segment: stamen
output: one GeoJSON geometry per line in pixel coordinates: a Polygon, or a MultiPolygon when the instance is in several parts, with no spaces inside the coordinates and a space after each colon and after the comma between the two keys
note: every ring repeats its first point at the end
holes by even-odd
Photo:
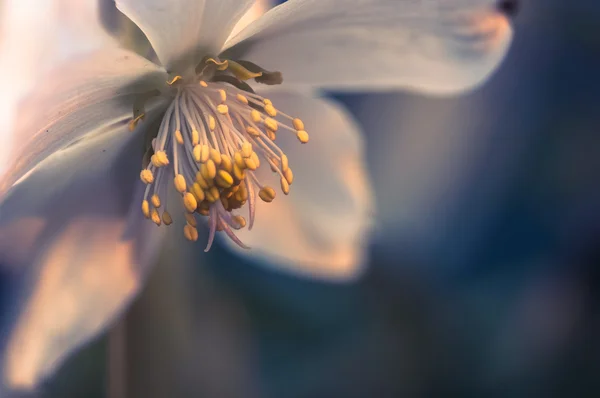
{"type": "Polygon", "coordinates": [[[174,77],[171,81],[167,81],[168,86],[169,85],[172,85],[177,82],[183,79],[182,76],[180,76],[178,75],[174,77]]]}
{"type": "MultiPolygon", "coordinates": [[[[174,99],[165,114],[152,146],[147,167],[140,172],[140,179],[147,185],[142,204],[142,214],[157,225],[170,225],[174,221],[167,209],[167,187],[171,184],[181,196],[181,203],[184,207],[186,224],[183,228],[184,237],[193,242],[198,240],[197,217],[208,217],[209,235],[206,250],[210,249],[217,231],[221,231],[239,246],[246,247],[236,236],[234,231],[244,228],[251,229],[254,224],[257,198],[269,203],[276,199],[276,190],[270,186],[262,184],[255,172],[261,167],[269,167],[278,177],[281,190],[285,195],[290,193],[293,177],[288,158],[275,142],[278,134],[294,133],[300,142],[305,143],[310,139],[301,120],[290,116],[279,109],[268,99],[254,93],[242,80],[263,76],[266,71],[253,71],[245,64],[208,58],[203,65],[205,69],[218,73],[208,82],[199,78],[194,82],[186,81],[177,75],[169,83],[172,87],[174,99]],[[247,207],[248,219],[236,214],[238,210],[247,207]]],[[[135,124],[144,117],[138,113],[130,123],[135,124]]]]}

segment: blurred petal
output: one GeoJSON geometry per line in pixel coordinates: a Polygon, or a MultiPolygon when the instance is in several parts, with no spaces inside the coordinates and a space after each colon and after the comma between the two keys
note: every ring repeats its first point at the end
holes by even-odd
{"type": "Polygon", "coordinates": [[[0,98],[0,173],[6,165],[12,137],[13,126],[17,104],[31,89],[35,81],[54,67],[73,55],[90,51],[113,41],[99,24],[97,0],[6,0],[0,3],[2,10],[0,14],[0,82],[2,86],[2,94],[0,98]]]}
{"type": "MultiPolygon", "coordinates": [[[[252,250],[240,249],[228,239],[224,239],[244,255],[255,257],[270,264],[276,264],[286,271],[307,276],[338,280],[354,279],[362,270],[364,249],[367,245],[372,213],[372,191],[364,167],[363,145],[359,129],[350,115],[336,103],[323,98],[319,99],[291,93],[276,93],[268,96],[278,108],[303,120],[310,134],[310,142],[305,145],[300,144],[294,134],[284,130],[278,133],[277,143],[288,156],[290,165],[295,175],[290,195],[286,196],[279,192],[277,198],[271,203],[258,202],[254,227],[251,231],[241,230],[238,235],[252,250]]],[[[279,181],[268,167],[260,167],[259,178],[274,187],[279,187],[279,181]]]]}
{"type": "Polygon", "coordinates": [[[272,1],[264,0],[256,0],[254,4],[243,16],[237,23],[234,27],[229,36],[228,40],[232,38],[265,13],[268,9],[272,7],[272,1]]]}
{"type": "Polygon", "coordinates": [[[355,90],[394,90],[399,88],[435,94],[449,94],[474,87],[486,79],[503,59],[512,37],[512,30],[506,17],[496,10],[494,0],[363,0],[348,6],[347,0],[291,0],[271,10],[226,45],[225,57],[247,59],[269,70],[281,71],[287,83],[332,89],[355,90]]]}
{"type": "Polygon", "coordinates": [[[16,124],[15,135],[20,142],[13,156],[10,166],[0,182],[0,194],[41,161],[57,150],[65,147],[81,137],[132,115],[135,93],[147,91],[159,82],[164,83],[165,76],[163,70],[134,53],[115,48],[99,51],[73,62],[48,75],[21,107],[16,124]]]}
{"type": "Polygon", "coordinates": [[[29,176],[10,191],[0,206],[0,263],[9,266],[11,309],[14,313],[10,320],[8,342],[0,342],[5,348],[2,365],[4,382],[13,388],[32,389],[59,367],[68,354],[98,334],[115,319],[139,289],[157,250],[163,228],[157,228],[142,218],[139,208],[143,186],[136,186],[141,156],[143,134],[130,134],[126,123],[120,123],[101,135],[84,139],[73,146],[52,155],[39,165],[29,176]]]}
{"type": "Polygon", "coordinates": [[[185,73],[187,68],[195,67],[203,56],[209,54],[218,55],[222,46],[237,22],[252,5],[254,0],[171,0],[167,2],[163,0],[116,0],[117,8],[131,19],[145,33],[165,68],[170,71],[175,69],[180,73],[185,73]]]}

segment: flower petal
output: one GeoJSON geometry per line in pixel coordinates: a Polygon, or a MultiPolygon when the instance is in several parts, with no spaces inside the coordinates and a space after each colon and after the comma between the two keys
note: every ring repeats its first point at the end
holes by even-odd
{"type": "Polygon", "coordinates": [[[139,223],[141,214],[139,206],[143,189],[134,190],[140,164],[143,135],[132,135],[122,122],[108,132],[82,141],[47,158],[22,182],[13,187],[0,205],[0,263],[8,267],[7,272],[11,279],[11,312],[15,313],[10,320],[8,340],[0,343],[5,349],[2,366],[4,382],[12,388],[32,389],[59,367],[67,355],[100,332],[115,319],[139,289],[151,264],[164,228],[157,228],[148,222],[139,223]]]}
{"type": "Polygon", "coordinates": [[[132,115],[135,94],[146,91],[160,82],[164,83],[166,76],[162,69],[133,53],[116,48],[99,51],[79,59],[55,71],[45,78],[21,107],[16,123],[15,136],[17,140],[11,165],[0,181],[0,193],[4,192],[17,180],[52,153],[72,143],[83,135],[132,115]]]}
{"type": "MultiPolygon", "coordinates": [[[[290,166],[294,173],[294,181],[289,195],[285,196],[279,191],[276,199],[271,203],[267,204],[259,200],[254,227],[250,232],[246,229],[239,231],[239,236],[252,250],[240,249],[228,239],[224,239],[247,256],[252,256],[290,272],[307,276],[336,280],[345,280],[357,277],[363,266],[363,252],[368,242],[372,211],[372,191],[365,170],[363,147],[359,129],[349,114],[337,104],[324,98],[319,99],[291,93],[268,95],[278,109],[302,118],[310,134],[310,142],[305,145],[300,144],[293,133],[283,130],[278,133],[277,143],[288,156],[290,166]]],[[[264,166],[259,169],[259,179],[278,189],[280,180],[264,166]]]]}
{"type": "Polygon", "coordinates": [[[495,0],[361,0],[349,6],[346,0],[291,0],[271,10],[226,45],[225,58],[241,58],[254,62],[269,70],[281,71],[287,83],[342,90],[393,90],[399,88],[435,94],[448,94],[474,87],[486,79],[503,59],[512,37],[512,29],[506,17],[495,8],[495,0]]]}
{"type": "Polygon", "coordinates": [[[230,34],[227,40],[233,37],[239,33],[245,28],[261,16],[269,9],[273,6],[271,1],[265,0],[256,0],[252,7],[244,14],[236,24],[230,34]]]}
{"type": "Polygon", "coordinates": [[[169,72],[177,69],[177,73],[185,73],[187,69],[196,65],[204,55],[218,55],[225,41],[237,22],[252,5],[255,0],[116,0],[117,7],[136,24],[146,34],[161,62],[169,72]]]}
{"type": "Polygon", "coordinates": [[[97,2],[64,0],[9,0],[1,3],[0,22],[2,29],[2,36],[0,40],[0,84],[2,88],[2,96],[0,96],[0,172],[4,168],[10,149],[12,128],[17,104],[32,87],[36,80],[43,74],[72,56],[98,48],[113,41],[99,23],[97,2]]]}

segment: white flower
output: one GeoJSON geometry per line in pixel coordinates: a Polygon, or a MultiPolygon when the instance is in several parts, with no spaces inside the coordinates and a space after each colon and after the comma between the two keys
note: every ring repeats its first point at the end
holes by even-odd
{"type": "Polygon", "coordinates": [[[33,136],[13,158],[12,165],[0,183],[0,262],[9,266],[19,298],[3,362],[5,380],[11,386],[32,387],[56,368],[68,353],[100,332],[118,316],[142,285],[166,231],[179,233],[192,242],[199,239],[198,224],[209,221],[208,248],[219,230],[239,247],[252,246],[246,254],[272,259],[293,272],[333,279],[347,279],[358,275],[371,214],[371,188],[362,165],[362,144],[356,125],[342,109],[330,101],[306,95],[309,89],[367,90],[412,90],[434,94],[452,94],[474,87],[486,79],[503,58],[513,33],[507,19],[492,0],[293,0],[274,8],[231,40],[226,39],[253,0],[116,0],[117,7],[145,33],[162,65],[155,64],[129,51],[112,47],[69,63],[44,79],[22,111],[15,134],[33,136]],[[285,93],[271,89],[263,96],[253,93],[254,82],[296,89],[285,93]]]}

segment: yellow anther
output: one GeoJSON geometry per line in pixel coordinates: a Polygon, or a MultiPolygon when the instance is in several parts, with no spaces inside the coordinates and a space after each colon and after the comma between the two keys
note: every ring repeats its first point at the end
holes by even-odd
{"type": "Polygon", "coordinates": [[[242,199],[245,200],[247,199],[248,192],[247,187],[245,183],[239,185],[239,191],[237,192],[241,192],[242,196],[242,199]]]}
{"type": "Polygon", "coordinates": [[[156,208],[158,208],[161,206],[161,202],[159,197],[157,194],[153,194],[155,195],[152,195],[151,200],[152,205],[156,208]]]}
{"type": "Polygon", "coordinates": [[[217,106],[217,110],[219,113],[224,115],[228,113],[229,109],[227,105],[223,104],[221,104],[217,106]]]}
{"type": "Polygon", "coordinates": [[[219,170],[217,183],[223,187],[224,188],[228,188],[232,186],[234,181],[232,176],[231,175],[231,174],[224,170],[219,170]]]}
{"type": "Polygon", "coordinates": [[[261,122],[262,118],[262,117],[259,111],[255,109],[254,108],[251,112],[251,117],[253,121],[253,122],[257,123],[261,122]]]}
{"type": "Polygon", "coordinates": [[[218,188],[214,186],[207,191],[206,192],[206,200],[207,200],[212,203],[216,202],[220,198],[220,194],[218,188]]]}
{"type": "Polygon", "coordinates": [[[186,191],[187,187],[186,181],[183,175],[179,174],[177,174],[174,178],[174,183],[175,187],[178,192],[183,193],[186,191]]]}
{"type": "Polygon", "coordinates": [[[238,93],[236,97],[238,101],[246,105],[249,103],[248,98],[241,94],[239,94],[238,93]]]}
{"type": "Polygon", "coordinates": [[[191,213],[195,211],[197,207],[197,201],[195,197],[189,192],[187,192],[183,194],[183,199],[184,207],[185,207],[187,211],[191,213]]]}
{"type": "Polygon", "coordinates": [[[266,129],[266,132],[268,137],[271,141],[275,141],[276,139],[276,133],[273,131],[269,129],[266,129]]]}
{"type": "Polygon", "coordinates": [[[203,190],[198,182],[194,182],[194,183],[191,190],[192,194],[194,195],[197,200],[197,201],[201,201],[205,199],[205,195],[203,190]]]}
{"type": "Polygon", "coordinates": [[[298,118],[295,118],[293,121],[293,125],[296,130],[304,130],[305,128],[304,124],[302,120],[298,118]]]}
{"type": "Polygon", "coordinates": [[[234,162],[240,169],[244,169],[245,168],[245,164],[244,159],[241,152],[239,151],[238,151],[234,153],[234,162]]]}
{"type": "Polygon", "coordinates": [[[181,145],[185,144],[184,143],[183,135],[182,134],[180,130],[176,130],[175,133],[175,137],[177,142],[181,145]]]}
{"type": "Polygon", "coordinates": [[[250,135],[254,137],[258,137],[260,136],[260,132],[256,129],[254,127],[248,126],[246,128],[246,132],[250,135]]]}
{"type": "Polygon", "coordinates": [[[222,161],[222,156],[218,149],[212,148],[210,148],[210,157],[216,165],[220,165],[222,161]]]}
{"type": "Polygon", "coordinates": [[[259,197],[265,202],[269,203],[273,201],[276,196],[276,193],[274,189],[268,186],[264,186],[266,187],[261,188],[259,192],[259,197]]]}
{"type": "Polygon", "coordinates": [[[197,229],[193,227],[188,224],[187,223],[184,227],[184,235],[186,239],[192,242],[194,242],[198,240],[198,233],[197,229]]]}
{"type": "Polygon", "coordinates": [[[202,147],[201,145],[198,145],[194,146],[192,153],[195,161],[199,163],[200,161],[201,163],[201,153],[202,147]]]}
{"type": "Polygon", "coordinates": [[[286,195],[288,195],[290,191],[290,187],[288,181],[283,177],[281,177],[280,180],[280,185],[282,192],[286,195]]]}
{"type": "Polygon", "coordinates": [[[278,125],[277,121],[271,118],[265,118],[264,123],[266,127],[274,132],[276,132],[278,129],[278,125]]]}
{"type": "Polygon", "coordinates": [[[145,169],[141,171],[140,176],[141,181],[146,184],[152,184],[154,181],[154,176],[152,172],[148,169],[145,169]]]}
{"type": "Polygon", "coordinates": [[[196,174],[196,181],[203,190],[205,190],[209,188],[210,186],[207,181],[206,181],[202,175],[201,171],[198,171],[196,174]]]}
{"type": "Polygon", "coordinates": [[[141,209],[142,207],[142,212],[145,218],[150,218],[150,209],[149,202],[146,200],[144,200],[143,199],[141,209]]]}
{"type": "Polygon", "coordinates": [[[242,203],[246,201],[248,197],[248,193],[247,190],[244,185],[241,185],[242,188],[236,192],[234,196],[237,201],[242,202],[242,203]]]}
{"type": "Polygon", "coordinates": [[[256,170],[259,166],[259,164],[251,157],[247,157],[249,158],[244,158],[245,166],[247,168],[250,170],[256,170]]]}
{"type": "Polygon", "coordinates": [[[220,97],[221,101],[222,102],[224,103],[227,99],[227,95],[225,91],[226,90],[220,89],[219,92],[220,97]]]}
{"type": "Polygon", "coordinates": [[[193,129],[192,132],[192,145],[197,145],[199,142],[199,134],[197,130],[195,129],[193,129]]]}
{"type": "Polygon", "coordinates": [[[205,200],[210,203],[214,203],[216,200],[216,199],[212,194],[210,190],[210,189],[205,192],[205,200]]]}
{"type": "Polygon", "coordinates": [[[265,98],[263,101],[264,104],[267,105],[272,105],[272,101],[269,99],[265,98]]]}
{"type": "Polygon", "coordinates": [[[262,72],[252,72],[244,67],[240,64],[234,61],[229,60],[229,71],[233,73],[238,79],[243,81],[262,76],[262,72]]]}
{"type": "Polygon", "coordinates": [[[225,154],[221,154],[221,167],[228,172],[231,173],[233,169],[233,165],[230,156],[229,156],[225,154]]]}
{"type": "Polygon", "coordinates": [[[229,65],[228,60],[223,60],[225,61],[220,62],[212,58],[208,58],[206,61],[206,64],[211,63],[215,64],[217,68],[217,70],[223,71],[227,69],[229,65]]]}
{"type": "Polygon", "coordinates": [[[210,153],[211,149],[208,145],[204,144],[200,146],[200,157],[199,155],[200,162],[204,163],[208,161],[210,157],[210,153]]]}
{"type": "Polygon", "coordinates": [[[281,168],[284,173],[288,170],[289,166],[289,163],[288,158],[284,153],[281,157],[281,168]]]}
{"type": "Polygon", "coordinates": [[[162,225],[161,224],[161,219],[159,214],[156,209],[153,209],[151,212],[151,220],[158,226],[162,225]]]}
{"type": "MultiPolygon", "coordinates": [[[[233,175],[236,179],[240,181],[244,179],[246,175],[245,172],[244,168],[239,167],[237,163],[235,163],[233,167],[233,175]]],[[[244,166],[245,168],[245,163],[244,166]]]]}
{"type": "Polygon", "coordinates": [[[209,158],[206,162],[201,165],[200,170],[204,179],[208,181],[214,179],[216,175],[216,166],[213,160],[209,158]]]}
{"type": "Polygon", "coordinates": [[[200,80],[199,85],[205,88],[209,87],[208,86],[208,85],[204,80],[200,80]]]}
{"type": "Polygon", "coordinates": [[[253,152],[251,156],[250,157],[251,160],[255,163],[257,168],[260,167],[260,161],[258,156],[256,152],[253,152]]]}
{"type": "Polygon", "coordinates": [[[246,225],[246,221],[244,217],[239,215],[235,215],[237,216],[233,216],[233,219],[236,223],[237,224],[236,229],[244,228],[246,225]]]}
{"type": "Polygon", "coordinates": [[[309,140],[309,135],[306,131],[302,130],[296,132],[298,133],[296,134],[299,141],[304,144],[305,142],[306,144],[309,140]]]}
{"type": "Polygon", "coordinates": [[[171,216],[169,212],[168,211],[164,211],[162,215],[162,220],[165,225],[171,225],[173,221],[171,216]]]}
{"type": "Polygon", "coordinates": [[[215,118],[211,115],[209,115],[209,129],[212,131],[214,131],[216,127],[216,122],[215,118]]]}
{"type": "Polygon", "coordinates": [[[168,157],[164,151],[158,151],[151,156],[151,161],[154,166],[158,168],[158,167],[162,167],[168,165],[169,163],[168,157]]]}
{"type": "Polygon", "coordinates": [[[195,228],[197,227],[197,223],[196,219],[194,215],[190,213],[186,213],[185,216],[185,217],[187,224],[195,228]]]}
{"type": "Polygon", "coordinates": [[[169,85],[172,85],[178,81],[183,79],[182,76],[177,75],[177,76],[174,77],[171,81],[167,81],[168,86],[169,85]]]}
{"type": "Polygon", "coordinates": [[[277,111],[273,105],[272,104],[268,104],[264,106],[264,109],[265,113],[272,117],[274,117],[277,115],[277,111]]]}
{"type": "Polygon", "coordinates": [[[289,168],[284,172],[283,173],[288,183],[291,185],[293,181],[294,176],[291,168],[289,168]]]}
{"type": "Polygon", "coordinates": [[[134,131],[139,122],[144,119],[145,115],[145,113],[141,113],[141,114],[131,120],[128,125],[129,131],[134,131]]]}
{"type": "Polygon", "coordinates": [[[244,158],[246,158],[250,157],[253,152],[251,143],[247,141],[246,141],[242,144],[241,149],[241,153],[244,158]]]}

